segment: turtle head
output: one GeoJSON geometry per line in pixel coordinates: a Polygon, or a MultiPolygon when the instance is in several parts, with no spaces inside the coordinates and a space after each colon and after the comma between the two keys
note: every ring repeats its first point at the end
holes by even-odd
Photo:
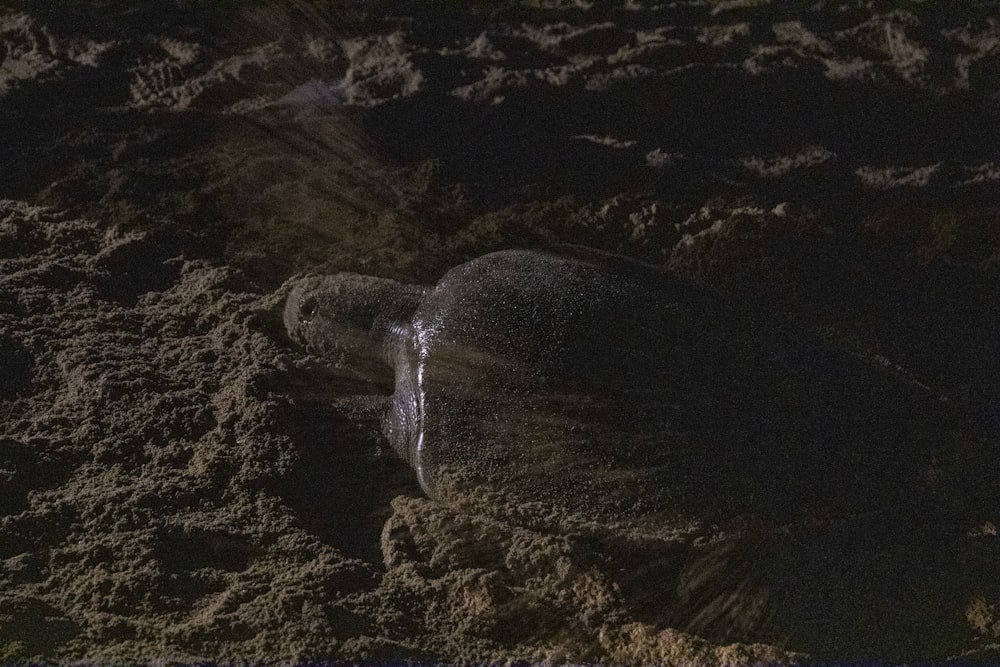
{"type": "Polygon", "coordinates": [[[340,273],[326,276],[305,276],[297,280],[286,302],[283,320],[289,336],[348,375],[380,383],[387,379],[391,387],[394,334],[407,323],[423,292],[421,288],[387,279],[350,273],[340,273]]]}

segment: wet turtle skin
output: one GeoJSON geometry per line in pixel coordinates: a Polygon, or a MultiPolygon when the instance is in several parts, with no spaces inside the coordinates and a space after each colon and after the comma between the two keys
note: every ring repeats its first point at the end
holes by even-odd
{"type": "Polygon", "coordinates": [[[573,247],[556,251],[507,250],[478,257],[447,272],[434,286],[424,287],[353,274],[301,278],[286,303],[285,320],[289,334],[344,370],[392,393],[382,423],[393,448],[414,467],[423,489],[434,499],[458,504],[473,495],[500,494],[522,503],[540,503],[567,514],[604,522],[664,522],[678,526],[750,516],[775,524],[834,513],[855,514],[883,509],[909,496],[940,445],[946,420],[942,401],[917,382],[814,339],[776,317],[730,302],[708,289],[631,259],[573,247]]]}

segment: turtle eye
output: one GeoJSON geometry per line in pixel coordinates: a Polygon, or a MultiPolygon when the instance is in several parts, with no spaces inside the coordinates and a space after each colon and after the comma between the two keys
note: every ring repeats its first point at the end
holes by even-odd
{"type": "Polygon", "coordinates": [[[319,309],[319,305],[317,301],[314,297],[309,297],[300,304],[298,318],[300,322],[309,322],[315,317],[319,309]]]}

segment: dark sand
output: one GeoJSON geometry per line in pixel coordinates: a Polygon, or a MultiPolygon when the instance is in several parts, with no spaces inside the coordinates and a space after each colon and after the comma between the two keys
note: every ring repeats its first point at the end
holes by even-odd
{"type": "Polygon", "coordinates": [[[744,664],[793,660],[796,652],[826,659],[1000,661],[1000,555],[995,428],[1000,397],[1000,9],[995,2],[753,2],[507,3],[326,3],[66,2],[6,1],[0,16],[0,660],[113,662],[379,660],[744,664]],[[552,531],[544,508],[508,508],[489,516],[454,512],[424,498],[406,466],[382,448],[377,424],[364,418],[363,388],[339,378],[288,340],[280,321],[285,280],[299,273],[349,270],[430,283],[451,266],[494,249],[560,242],[585,244],[661,265],[791,318],[838,345],[901,368],[948,399],[964,417],[918,497],[928,516],[828,517],[822,529],[805,527],[707,563],[709,598],[695,590],[675,544],[594,526],[552,531]],[[675,624],[680,608],[722,606],[717,621],[689,634],[675,624]],[[851,564],[877,553],[879,581],[857,577],[851,564]],[[738,568],[750,560],[760,580],[738,568]]]}

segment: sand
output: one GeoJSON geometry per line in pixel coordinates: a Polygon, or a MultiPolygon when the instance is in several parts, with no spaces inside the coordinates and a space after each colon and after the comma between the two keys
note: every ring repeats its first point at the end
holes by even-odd
{"type": "Polygon", "coordinates": [[[748,665],[808,659],[991,662],[1000,659],[1000,552],[995,433],[1000,386],[1000,281],[1000,24],[995,3],[758,2],[287,3],[108,2],[7,2],[0,14],[0,660],[87,663],[381,661],[748,665]],[[383,444],[364,387],[339,376],[287,339],[280,317],[289,278],[344,269],[429,284],[453,265],[492,250],[563,242],[588,245],[651,262],[764,306],[835,343],[911,375],[950,401],[965,418],[921,496],[926,516],[833,517],[825,526],[741,543],[741,559],[723,550],[703,570],[727,596],[716,624],[681,628],[682,610],[703,605],[676,543],[592,525],[553,530],[543,507],[504,507],[482,514],[443,507],[424,497],[410,472],[383,444]],[[851,565],[863,552],[897,575],[875,583],[853,576],[851,565]],[[756,580],[735,565],[767,563],[756,580]]]}

